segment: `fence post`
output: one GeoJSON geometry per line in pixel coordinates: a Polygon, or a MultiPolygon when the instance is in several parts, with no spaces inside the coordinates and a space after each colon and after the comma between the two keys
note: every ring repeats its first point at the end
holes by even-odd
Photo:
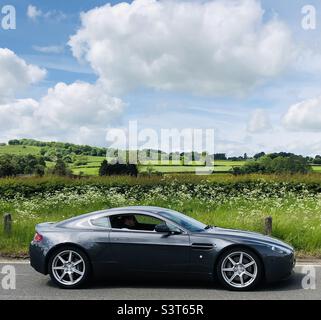
{"type": "Polygon", "coordinates": [[[4,213],[4,230],[5,234],[10,235],[12,230],[12,217],[10,213],[6,213],[5,215],[4,213]]]}
{"type": "Polygon", "coordinates": [[[264,234],[270,236],[272,233],[272,218],[273,217],[269,216],[264,219],[264,234]]]}

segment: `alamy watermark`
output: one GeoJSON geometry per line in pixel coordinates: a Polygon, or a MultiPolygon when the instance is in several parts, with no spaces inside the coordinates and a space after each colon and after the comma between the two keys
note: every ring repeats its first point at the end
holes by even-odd
{"type": "Polygon", "coordinates": [[[301,12],[303,15],[303,17],[301,21],[301,25],[304,30],[315,30],[317,26],[317,13],[316,8],[312,5],[305,5],[304,7],[303,5],[301,12]]]}
{"type": "Polygon", "coordinates": [[[106,139],[108,143],[107,160],[111,163],[127,163],[131,164],[148,163],[152,161],[157,161],[161,165],[168,165],[176,161],[184,165],[189,165],[200,164],[194,168],[196,174],[208,174],[213,172],[214,168],[214,129],[210,128],[205,129],[193,128],[186,128],[182,129],[172,128],[163,128],[158,131],[150,128],[138,129],[138,121],[129,121],[127,128],[112,128],[107,131],[106,139]]]}
{"type": "Polygon", "coordinates": [[[12,290],[16,289],[16,271],[14,266],[12,265],[5,265],[1,267],[0,268],[0,276],[2,276],[1,283],[1,288],[4,290],[12,290]]]}
{"type": "Polygon", "coordinates": [[[1,28],[4,30],[15,30],[16,28],[16,10],[14,6],[10,5],[6,5],[1,8],[0,6],[1,12],[0,20],[1,22],[1,28]]]}
{"type": "Polygon", "coordinates": [[[308,265],[303,267],[302,268],[302,273],[305,274],[301,282],[302,288],[306,290],[315,290],[316,288],[316,268],[313,266],[308,265]]]}

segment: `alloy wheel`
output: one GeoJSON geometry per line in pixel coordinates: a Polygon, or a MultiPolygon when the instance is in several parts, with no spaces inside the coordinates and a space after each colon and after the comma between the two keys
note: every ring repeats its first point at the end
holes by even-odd
{"type": "Polygon", "coordinates": [[[85,262],[83,258],[82,258],[80,254],[72,250],[65,250],[57,254],[53,260],[52,265],[52,273],[56,280],[61,284],[67,286],[72,286],[76,284],[82,280],[85,274],[86,268],[85,262]]]}
{"type": "Polygon", "coordinates": [[[239,288],[240,289],[245,288],[249,286],[254,282],[257,277],[258,273],[258,269],[257,264],[254,258],[249,254],[245,252],[241,251],[236,251],[238,252],[233,252],[227,255],[223,261],[221,265],[221,273],[223,278],[227,284],[235,288],[239,288]]]}

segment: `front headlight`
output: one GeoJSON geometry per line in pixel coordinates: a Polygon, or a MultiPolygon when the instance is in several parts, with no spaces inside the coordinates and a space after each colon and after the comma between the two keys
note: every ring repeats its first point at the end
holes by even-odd
{"type": "Polygon", "coordinates": [[[274,245],[271,246],[272,251],[274,251],[281,254],[289,254],[291,253],[290,250],[280,246],[274,245]]]}

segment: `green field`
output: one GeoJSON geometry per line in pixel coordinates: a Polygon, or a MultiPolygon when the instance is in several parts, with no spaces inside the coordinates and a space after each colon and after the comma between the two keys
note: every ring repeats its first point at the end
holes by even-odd
{"type": "MultiPolygon", "coordinates": [[[[203,163],[200,161],[192,161],[184,165],[182,160],[172,160],[164,163],[164,162],[157,160],[150,160],[152,161],[141,162],[139,165],[139,172],[143,173],[150,170],[154,173],[158,172],[163,174],[180,173],[193,173],[197,168],[202,170],[203,163]]],[[[100,164],[106,157],[90,156],[84,156],[80,155],[75,157],[75,161],[69,165],[73,173],[77,175],[81,174],[91,176],[98,175],[100,164]],[[84,165],[79,165],[75,164],[80,160],[85,160],[86,164],[84,165]]],[[[7,145],[5,146],[0,146],[0,154],[5,154],[28,155],[26,154],[40,155],[41,147],[14,145],[7,145]]],[[[214,172],[221,173],[230,173],[235,166],[243,166],[247,161],[216,160],[215,160],[214,165],[214,172]]],[[[313,165],[312,170],[316,172],[321,172],[321,166],[313,165]]],[[[47,162],[47,167],[55,166],[53,162],[47,162]]]]}
{"type": "Polygon", "coordinates": [[[12,145],[7,145],[5,146],[0,146],[0,154],[6,154],[25,155],[29,154],[36,155],[40,155],[40,147],[30,146],[12,145]]]}
{"type": "MultiPolygon", "coordinates": [[[[139,172],[146,172],[151,169],[153,173],[159,172],[164,174],[177,173],[193,173],[197,169],[202,170],[202,166],[200,166],[202,163],[195,161],[186,165],[182,165],[182,161],[175,161],[165,164],[159,161],[148,161],[150,162],[143,163],[139,165],[139,172]]],[[[81,172],[86,175],[98,175],[99,168],[101,163],[105,158],[103,157],[87,157],[91,159],[86,166],[72,166],[72,170],[74,174],[78,174],[81,172]]],[[[245,161],[216,160],[214,163],[214,172],[226,173],[230,173],[232,171],[233,167],[242,166],[247,162],[245,161]]],[[[321,166],[312,166],[312,170],[316,172],[321,172],[321,166]]]]}
{"type": "MultiPolygon", "coordinates": [[[[157,166],[161,165],[163,166],[167,165],[172,166],[182,166],[184,165],[184,161],[182,160],[151,160],[147,161],[141,161],[140,164],[143,165],[152,165],[157,166]]],[[[204,165],[204,161],[189,161],[185,163],[185,165],[189,165],[194,166],[192,165],[198,166],[202,166],[204,165]]]]}
{"type": "MultiPolygon", "coordinates": [[[[200,170],[204,170],[204,167],[194,166],[176,166],[178,165],[172,166],[166,166],[159,165],[155,166],[152,166],[153,172],[170,173],[191,173],[196,172],[194,171],[198,169],[200,170]]],[[[139,168],[139,172],[147,172],[149,166],[140,166],[139,168]]]]}
{"type": "MultiPolygon", "coordinates": [[[[169,163],[158,161],[152,161],[144,162],[139,165],[139,172],[146,172],[151,169],[155,173],[159,172],[164,174],[175,173],[193,173],[197,169],[200,171],[205,170],[200,161],[194,161],[184,166],[182,161],[169,161],[169,163]]],[[[89,162],[83,166],[73,166],[71,167],[74,174],[78,174],[81,172],[86,175],[98,175],[99,168],[101,163],[104,159],[104,157],[88,157],[89,162]]],[[[245,161],[214,161],[214,172],[218,172],[225,173],[230,172],[234,166],[240,166],[244,165],[245,161]]]]}
{"type": "Polygon", "coordinates": [[[73,167],[72,170],[73,174],[78,175],[98,176],[99,172],[99,167],[73,167]]]}

